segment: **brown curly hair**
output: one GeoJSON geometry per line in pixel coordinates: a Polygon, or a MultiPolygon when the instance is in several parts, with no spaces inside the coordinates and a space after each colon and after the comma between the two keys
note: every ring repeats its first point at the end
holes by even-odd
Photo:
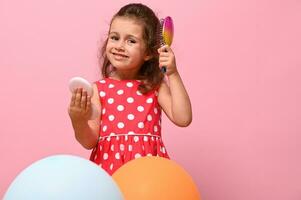
{"type": "MultiPolygon", "coordinates": [[[[138,88],[140,92],[144,94],[150,91],[159,87],[164,77],[159,67],[159,56],[157,50],[160,46],[158,39],[158,31],[160,28],[160,22],[158,18],[152,10],[148,7],[142,4],[138,3],[131,3],[133,4],[128,4],[122,7],[113,17],[110,24],[111,25],[113,20],[117,17],[126,17],[131,18],[137,20],[142,23],[143,27],[143,38],[146,45],[146,50],[149,55],[151,55],[151,59],[145,61],[138,72],[137,79],[141,80],[140,84],[138,88]]],[[[114,70],[110,68],[110,62],[107,57],[105,52],[108,39],[107,37],[103,45],[100,49],[99,56],[99,61],[103,77],[109,77],[110,73],[114,70]]]]}

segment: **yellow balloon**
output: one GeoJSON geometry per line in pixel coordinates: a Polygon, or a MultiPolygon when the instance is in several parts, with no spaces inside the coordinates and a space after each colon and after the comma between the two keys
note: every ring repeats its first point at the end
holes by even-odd
{"type": "Polygon", "coordinates": [[[165,158],[159,157],[140,157],[142,158],[135,159],[127,163],[118,169],[112,176],[115,181],[118,185],[124,196],[125,200],[200,200],[201,198],[197,188],[191,176],[181,167],[175,162],[171,160],[165,158]]]}

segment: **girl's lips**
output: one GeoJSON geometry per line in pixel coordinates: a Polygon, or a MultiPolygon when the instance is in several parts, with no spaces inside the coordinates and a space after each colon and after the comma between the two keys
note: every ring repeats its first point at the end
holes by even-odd
{"type": "Polygon", "coordinates": [[[128,58],[128,56],[125,56],[127,55],[117,53],[113,53],[114,56],[119,57],[128,58]]]}

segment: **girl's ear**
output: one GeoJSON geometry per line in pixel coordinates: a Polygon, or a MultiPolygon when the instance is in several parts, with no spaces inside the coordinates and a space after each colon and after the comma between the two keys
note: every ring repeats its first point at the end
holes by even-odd
{"type": "Polygon", "coordinates": [[[144,58],[144,61],[148,61],[154,57],[154,54],[150,51],[146,51],[144,58]]]}
{"type": "Polygon", "coordinates": [[[150,60],[153,56],[151,55],[147,55],[144,57],[144,61],[146,61],[150,60]]]}

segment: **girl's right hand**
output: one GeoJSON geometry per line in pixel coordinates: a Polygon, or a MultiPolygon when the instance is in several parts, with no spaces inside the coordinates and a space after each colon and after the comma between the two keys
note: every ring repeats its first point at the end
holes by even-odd
{"type": "Polygon", "coordinates": [[[90,119],[91,113],[91,97],[86,94],[88,93],[81,88],[77,88],[76,90],[72,92],[72,95],[70,104],[68,110],[69,115],[73,123],[74,122],[75,123],[87,121],[90,119]]]}

